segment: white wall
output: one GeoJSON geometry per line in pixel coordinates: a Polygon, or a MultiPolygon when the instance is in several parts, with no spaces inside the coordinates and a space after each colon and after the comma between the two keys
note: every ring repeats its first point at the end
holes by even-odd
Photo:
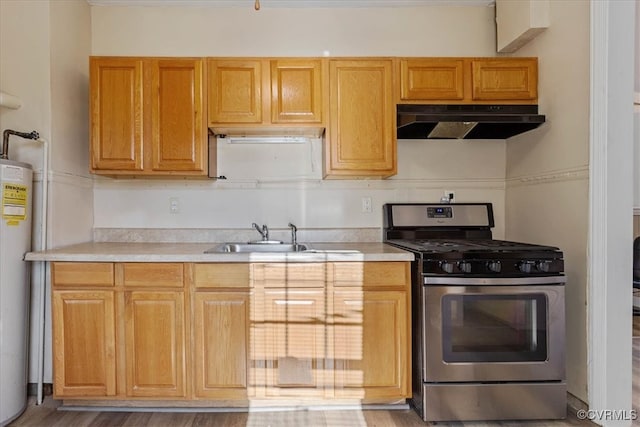
{"type": "MultiPolygon", "coordinates": [[[[256,154],[258,147],[231,147],[220,141],[219,172],[231,179],[215,182],[98,180],[95,189],[95,228],[128,228],[160,227],[169,228],[249,228],[252,222],[266,223],[273,227],[285,227],[289,220],[304,228],[382,227],[381,206],[384,202],[405,201],[439,201],[444,189],[456,191],[456,201],[489,201],[494,203],[497,225],[494,236],[503,237],[505,141],[452,142],[448,141],[398,141],[398,176],[382,181],[320,181],[321,150],[308,150],[290,146],[270,146],[264,156],[256,154]],[[176,215],[169,214],[169,197],[180,198],[181,212],[176,215]],[[361,213],[361,197],[372,197],[373,213],[361,213]],[[297,182],[301,172],[306,177],[304,183],[297,182]]],[[[326,50],[333,56],[493,56],[495,51],[494,8],[485,6],[477,7],[287,9],[262,8],[258,13],[251,8],[173,8],[92,7],[92,55],[225,56],[322,56],[326,50]]]]}
{"type": "MultiPolygon", "coordinates": [[[[415,201],[438,201],[445,189],[456,190],[456,199],[467,201],[494,201],[498,225],[496,235],[503,235],[504,162],[505,158],[504,141],[477,141],[471,142],[443,141],[431,142],[412,140],[398,142],[399,174],[388,180],[301,180],[290,178],[251,179],[250,169],[237,162],[222,172],[231,179],[212,182],[194,181],[123,180],[101,179],[95,182],[95,226],[110,228],[249,228],[252,222],[265,223],[274,228],[285,228],[290,220],[301,228],[343,228],[382,227],[381,205],[386,202],[415,201]],[[361,213],[361,197],[372,197],[373,213],[361,213]],[[169,213],[169,198],[179,198],[180,214],[169,213]],[[456,160],[446,161],[453,152],[456,160]],[[233,179],[236,174],[241,174],[242,179],[233,179]]],[[[265,156],[266,161],[273,164],[274,173],[288,167],[273,156],[265,156]]],[[[276,150],[288,150],[294,148],[280,145],[271,145],[265,149],[276,150]]],[[[242,145],[236,145],[244,150],[257,149],[242,145]]],[[[263,168],[263,176],[272,171],[263,168]]]]}
{"type": "MultiPolygon", "coordinates": [[[[49,144],[50,150],[48,243],[50,247],[90,240],[93,222],[93,181],[88,172],[88,57],[90,50],[90,8],[84,0],[50,0],[36,1],[2,0],[0,4],[0,89],[22,98],[23,106],[17,110],[0,109],[0,130],[9,128],[24,131],[36,130],[49,144]]],[[[44,151],[42,145],[12,137],[10,159],[32,163],[36,172],[34,190],[34,248],[39,248],[41,226],[40,222],[44,151]]],[[[43,295],[43,286],[38,280],[39,264],[34,270],[34,286],[32,292],[31,364],[29,382],[36,382],[35,352],[40,321],[36,310],[43,295]]],[[[48,343],[45,367],[45,382],[51,382],[50,343],[50,323],[48,319],[46,339],[48,343]]]]}
{"type": "MultiPolygon", "coordinates": [[[[535,132],[510,140],[507,146],[506,234],[508,239],[544,242],[559,246],[565,253],[567,332],[567,377],[570,392],[596,409],[625,407],[627,391],[621,389],[627,384],[619,380],[617,389],[608,385],[615,383],[611,373],[593,375],[596,364],[601,371],[613,365],[627,379],[627,331],[631,292],[630,280],[610,280],[609,276],[595,284],[591,275],[599,266],[611,264],[610,273],[625,271],[623,267],[630,253],[625,239],[614,234],[622,230],[622,236],[629,236],[631,229],[630,212],[625,207],[632,197],[634,185],[630,176],[621,182],[619,177],[626,176],[626,161],[632,161],[625,148],[633,133],[627,131],[628,118],[619,113],[629,108],[630,97],[619,97],[619,88],[630,73],[633,62],[621,40],[632,44],[633,29],[629,32],[625,23],[612,20],[606,22],[609,33],[591,35],[592,22],[602,27],[604,16],[591,16],[593,3],[578,1],[551,2],[551,26],[516,54],[540,57],[540,109],[547,117],[547,124],[535,132]],[[609,119],[603,142],[596,146],[592,159],[605,162],[607,195],[611,203],[599,199],[599,209],[608,211],[608,224],[599,224],[603,217],[590,217],[591,204],[597,195],[593,193],[595,176],[589,176],[593,166],[590,159],[591,127],[609,119]],[[594,44],[603,43],[598,37],[612,40],[607,60],[606,75],[597,81],[595,96],[605,93],[595,105],[591,104],[591,71],[595,58],[589,58],[594,44]],[[587,253],[594,230],[607,230],[609,235],[602,257],[587,253]],[[593,319],[597,319],[596,328],[605,322],[610,329],[600,335],[593,332],[593,319]],[[604,301],[615,309],[605,311],[604,301]],[[617,286],[620,282],[629,283],[628,288],[617,286]],[[600,375],[606,383],[593,381],[600,375]],[[602,348],[613,349],[606,355],[602,348]],[[606,343],[616,343],[621,347],[613,347],[606,343]],[[626,57],[622,64],[615,62],[626,57]]],[[[617,4],[612,2],[608,13],[629,10],[629,2],[617,4]]]]}
{"type": "Polygon", "coordinates": [[[589,2],[569,0],[551,3],[550,15],[551,25],[535,39],[516,52],[516,56],[537,56],[539,60],[539,106],[541,113],[546,115],[547,122],[535,131],[510,139],[507,144],[506,233],[508,239],[548,244],[560,247],[565,254],[565,269],[568,281],[566,287],[566,318],[567,324],[566,359],[568,390],[582,401],[588,402],[587,381],[587,258],[589,177],[589,2]]]}
{"type": "Polygon", "coordinates": [[[634,131],[635,151],[634,174],[634,213],[636,216],[640,215],[640,105],[636,105],[634,115],[634,131]]]}
{"type": "Polygon", "coordinates": [[[495,35],[494,8],[486,6],[468,7],[376,8],[269,8],[267,1],[261,11],[255,11],[252,6],[235,8],[195,7],[92,7],[92,51],[93,55],[222,56],[320,56],[327,50],[334,56],[396,55],[469,56],[493,55],[495,51],[495,35]]]}
{"type": "Polygon", "coordinates": [[[636,0],[635,38],[635,79],[634,84],[635,116],[635,132],[634,136],[635,144],[634,183],[635,188],[634,195],[634,206],[636,210],[636,215],[640,215],[640,0],[636,0]]]}

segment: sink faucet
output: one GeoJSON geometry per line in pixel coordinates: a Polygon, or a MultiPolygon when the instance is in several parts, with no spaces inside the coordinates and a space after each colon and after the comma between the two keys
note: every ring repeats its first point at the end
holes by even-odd
{"type": "Polygon", "coordinates": [[[267,225],[262,225],[262,229],[256,223],[252,223],[252,225],[258,232],[262,237],[263,242],[264,241],[268,241],[269,239],[269,231],[267,225]]]}
{"type": "Polygon", "coordinates": [[[297,245],[297,228],[294,224],[290,223],[288,225],[291,229],[291,244],[293,245],[297,245]]]}

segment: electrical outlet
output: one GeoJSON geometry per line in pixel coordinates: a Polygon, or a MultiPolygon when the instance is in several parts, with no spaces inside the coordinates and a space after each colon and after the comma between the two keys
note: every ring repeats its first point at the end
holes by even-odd
{"type": "Polygon", "coordinates": [[[448,199],[449,204],[450,203],[454,203],[455,199],[455,192],[451,190],[444,190],[443,196],[442,200],[448,199]]]}
{"type": "Polygon", "coordinates": [[[364,213],[371,213],[372,211],[372,202],[371,197],[363,197],[361,200],[362,207],[361,210],[364,213]]]}
{"type": "Polygon", "coordinates": [[[180,212],[179,199],[176,197],[173,197],[169,198],[169,210],[171,214],[177,214],[180,212]]]}

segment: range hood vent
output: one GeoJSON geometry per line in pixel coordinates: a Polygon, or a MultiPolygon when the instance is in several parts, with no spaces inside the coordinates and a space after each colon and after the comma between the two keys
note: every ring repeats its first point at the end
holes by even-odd
{"type": "Polygon", "coordinates": [[[506,139],[536,128],[545,122],[545,115],[538,115],[538,105],[432,105],[398,104],[397,109],[397,139],[506,139]]]}

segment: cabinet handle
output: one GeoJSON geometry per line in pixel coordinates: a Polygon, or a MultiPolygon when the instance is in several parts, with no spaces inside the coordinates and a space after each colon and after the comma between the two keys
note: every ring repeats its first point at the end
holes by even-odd
{"type": "Polygon", "coordinates": [[[314,301],[310,300],[276,300],[274,301],[276,305],[312,305],[314,301]]]}

